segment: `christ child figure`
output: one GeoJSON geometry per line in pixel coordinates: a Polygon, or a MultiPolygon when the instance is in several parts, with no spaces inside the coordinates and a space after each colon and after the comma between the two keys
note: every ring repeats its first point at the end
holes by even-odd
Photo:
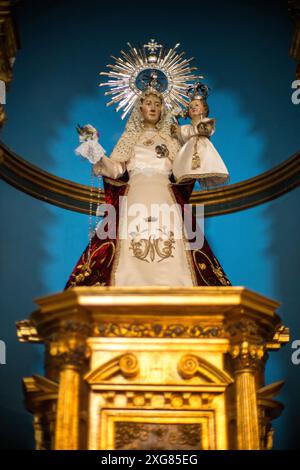
{"type": "Polygon", "coordinates": [[[214,134],[216,120],[209,117],[209,108],[206,99],[207,93],[199,94],[199,88],[195,87],[186,111],[185,117],[190,118],[190,123],[182,126],[176,125],[172,126],[172,135],[179,140],[182,146],[177,155],[174,162],[173,171],[176,181],[180,183],[196,177],[204,188],[207,188],[220,185],[228,181],[229,177],[228,171],[221,157],[209,138],[214,134]]]}

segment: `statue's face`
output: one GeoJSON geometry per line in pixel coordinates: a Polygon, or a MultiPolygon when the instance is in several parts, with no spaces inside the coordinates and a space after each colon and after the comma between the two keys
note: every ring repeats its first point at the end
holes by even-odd
{"type": "Polygon", "coordinates": [[[192,101],[189,106],[189,116],[192,118],[198,116],[202,114],[206,114],[205,106],[202,100],[197,99],[192,101]]]}
{"type": "Polygon", "coordinates": [[[143,101],[140,110],[141,108],[141,112],[144,122],[144,124],[150,124],[154,125],[159,121],[161,114],[162,107],[162,103],[159,97],[155,95],[151,95],[146,96],[143,101]]]}

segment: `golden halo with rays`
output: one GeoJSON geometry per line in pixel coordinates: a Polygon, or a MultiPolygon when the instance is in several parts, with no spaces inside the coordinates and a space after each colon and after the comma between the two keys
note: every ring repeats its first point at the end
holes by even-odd
{"type": "Polygon", "coordinates": [[[198,68],[189,66],[193,58],[188,59],[184,58],[185,52],[178,53],[177,50],[180,45],[178,42],[172,49],[167,49],[162,45],[157,43],[156,39],[152,39],[146,44],[137,48],[128,43],[129,48],[128,52],[120,51],[121,57],[110,56],[114,59],[115,63],[107,65],[110,70],[107,72],[100,72],[100,75],[106,75],[110,79],[105,83],[100,83],[100,86],[107,86],[111,89],[105,92],[105,96],[111,96],[111,100],[106,106],[116,105],[116,111],[123,110],[122,119],[130,112],[139,96],[146,90],[150,83],[158,91],[162,94],[167,107],[170,109],[184,107],[188,101],[187,92],[188,88],[192,86],[192,82],[204,77],[193,73],[198,68]]]}

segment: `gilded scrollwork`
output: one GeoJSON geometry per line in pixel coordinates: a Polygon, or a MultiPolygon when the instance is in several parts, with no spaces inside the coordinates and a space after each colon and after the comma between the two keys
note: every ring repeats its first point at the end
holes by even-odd
{"type": "Polygon", "coordinates": [[[198,324],[192,325],[179,324],[147,323],[126,322],[112,323],[106,323],[97,323],[94,327],[93,332],[95,336],[106,337],[159,337],[170,338],[174,337],[209,338],[222,338],[225,334],[223,328],[219,325],[202,325],[198,324]]]}
{"type": "Polygon", "coordinates": [[[94,384],[109,380],[113,377],[119,374],[128,379],[134,378],[139,374],[140,370],[140,366],[137,357],[132,353],[128,352],[119,356],[117,356],[93,370],[86,374],[85,379],[89,384],[94,384]]]}
{"type": "Polygon", "coordinates": [[[187,354],[182,356],[178,364],[178,372],[181,377],[186,380],[192,379],[196,376],[200,376],[206,382],[218,384],[226,386],[233,382],[233,380],[230,375],[215,366],[203,358],[199,356],[192,354],[187,354]]]}
{"type": "Polygon", "coordinates": [[[193,377],[197,374],[199,367],[199,362],[197,357],[192,355],[187,355],[182,357],[178,365],[178,369],[179,373],[183,378],[188,379],[192,378],[193,377]]]}
{"type": "Polygon", "coordinates": [[[137,358],[134,354],[130,353],[128,353],[123,355],[120,359],[119,364],[120,370],[124,377],[129,378],[135,377],[139,373],[140,367],[139,369],[139,364],[137,358]]]}

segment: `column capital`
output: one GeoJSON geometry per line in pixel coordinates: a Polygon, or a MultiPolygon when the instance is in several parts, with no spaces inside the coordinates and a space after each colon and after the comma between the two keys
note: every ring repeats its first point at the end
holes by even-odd
{"type": "Polygon", "coordinates": [[[244,341],[239,344],[235,344],[230,346],[229,353],[233,361],[234,369],[236,373],[241,372],[245,370],[249,370],[255,372],[259,367],[263,367],[265,360],[267,356],[266,348],[264,344],[259,344],[249,343],[248,341],[244,341]]]}
{"type": "Polygon", "coordinates": [[[82,322],[73,320],[69,320],[62,323],[58,331],[53,333],[47,338],[46,345],[48,354],[58,360],[60,367],[68,367],[81,368],[84,363],[90,356],[90,352],[86,341],[90,332],[90,327],[86,324],[82,322]]]}
{"type": "Polygon", "coordinates": [[[235,372],[246,370],[256,371],[258,367],[263,367],[267,354],[267,341],[274,336],[274,330],[271,334],[271,329],[265,324],[261,323],[260,319],[255,319],[241,310],[241,313],[235,315],[226,321],[225,329],[230,342],[229,349],[229,353],[232,359],[235,372]]]}

